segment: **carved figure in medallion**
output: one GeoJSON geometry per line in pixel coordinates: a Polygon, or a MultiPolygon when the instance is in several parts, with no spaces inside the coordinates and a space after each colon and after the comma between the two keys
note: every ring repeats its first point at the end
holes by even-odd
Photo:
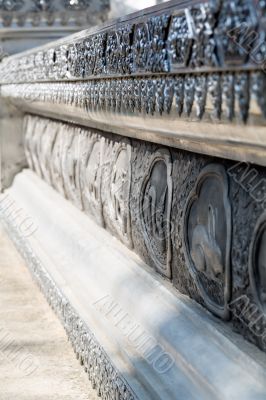
{"type": "Polygon", "coordinates": [[[266,214],[264,213],[258,221],[254,232],[251,244],[250,255],[249,270],[251,286],[252,288],[254,297],[257,303],[260,307],[262,311],[266,314],[266,214]]]}
{"type": "Polygon", "coordinates": [[[101,194],[102,176],[102,164],[105,141],[103,137],[101,138],[97,135],[90,135],[87,139],[87,146],[86,144],[87,151],[83,158],[82,162],[80,175],[81,183],[81,189],[83,206],[86,212],[94,217],[98,224],[104,227],[103,211],[102,198],[101,194]]]}
{"type": "Polygon", "coordinates": [[[123,141],[115,142],[112,151],[110,162],[106,164],[104,179],[103,190],[107,194],[104,206],[104,217],[106,224],[119,238],[126,245],[131,248],[133,248],[131,230],[130,200],[131,178],[131,144],[129,140],[123,138],[123,141]]]}
{"type": "Polygon", "coordinates": [[[216,239],[216,224],[218,220],[217,211],[219,210],[212,208],[214,207],[210,204],[208,208],[207,223],[206,225],[200,224],[196,225],[192,235],[191,248],[191,256],[194,263],[197,269],[203,273],[206,277],[219,282],[224,272],[224,268],[222,260],[222,252],[216,239]]]}
{"type": "Polygon", "coordinates": [[[62,155],[62,170],[65,190],[67,198],[73,202],[79,209],[82,209],[81,195],[79,173],[80,175],[80,158],[82,155],[83,144],[81,130],[80,128],[75,128],[73,133],[73,126],[68,129],[66,127],[66,137],[65,149],[62,155]]]}
{"type": "Polygon", "coordinates": [[[42,172],[40,164],[39,155],[39,150],[41,138],[41,133],[39,127],[40,119],[31,116],[26,117],[25,136],[25,151],[26,155],[30,168],[34,171],[42,178],[42,172]]]}
{"type": "Polygon", "coordinates": [[[187,264],[205,303],[208,308],[217,315],[225,319],[229,319],[229,314],[227,305],[231,294],[231,273],[230,258],[231,236],[231,208],[228,196],[228,180],[224,167],[216,164],[211,164],[204,168],[199,176],[194,188],[189,197],[185,208],[184,219],[184,245],[187,264]]]}
{"type": "Polygon", "coordinates": [[[28,114],[24,119],[24,125],[23,130],[24,128],[24,145],[27,162],[31,170],[34,170],[33,156],[32,151],[32,146],[33,140],[32,142],[33,134],[33,123],[32,119],[28,114]]]}
{"type": "MultiPolygon", "coordinates": [[[[42,123],[42,128],[40,140],[39,153],[39,158],[40,166],[42,173],[42,175],[47,183],[52,184],[51,167],[51,161],[55,139],[56,141],[57,128],[47,120],[43,120],[42,123]]],[[[38,128],[41,129],[41,123],[38,128]]]]}
{"type": "Polygon", "coordinates": [[[57,134],[52,154],[52,164],[51,168],[52,182],[54,188],[61,194],[65,197],[66,197],[64,188],[62,170],[62,155],[65,149],[65,125],[61,124],[54,123],[54,126],[50,128],[57,130],[57,134]]]}
{"type": "Polygon", "coordinates": [[[170,218],[171,214],[172,194],[172,162],[170,152],[166,149],[159,149],[154,155],[146,178],[143,185],[140,200],[141,220],[143,233],[146,246],[155,265],[159,272],[169,278],[171,277],[171,246],[170,231],[171,223],[170,218]]]}

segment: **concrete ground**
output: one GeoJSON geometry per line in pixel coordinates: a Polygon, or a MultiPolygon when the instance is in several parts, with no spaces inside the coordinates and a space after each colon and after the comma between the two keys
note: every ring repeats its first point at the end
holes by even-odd
{"type": "Polygon", "coordinates": [[[38,288],[32,280],[24,262],[0,225],[0,400],[81,400],[85,399],[94,400],[98,398],[95,391],[93,391],[85,373],[77,361],[61,325],[38,288]]]}

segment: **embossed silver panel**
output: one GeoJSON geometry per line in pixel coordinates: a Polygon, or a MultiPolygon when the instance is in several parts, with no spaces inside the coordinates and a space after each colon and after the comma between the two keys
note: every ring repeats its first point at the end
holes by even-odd
{"type": "Polygon", "coordinates": [[[254,298],[262,311],[266,316],[266,214],[264,213],[259,219],[256,224],[253,236],[251,243],[250,251],[250,255],[249,270],[251,286],[253,291],[254,298]]]}
{"type": "Polygon", "coordinates": [[[231,207],[229,199],[228,185],[228,181],[225,170],[221,165],[215,164],[211,164],[204,168],[200,174],[196,183],[195,187],[188,198],[184,215],[184,245],[187,264],[207,307],[216,314],[225,319],[229,318],[228,304],[231,294],[231,262],[230,258],[231,242],[231,207]]]}
{"type": "Polygon", "coordinates": [[[171,256],[172,252],[171,245],[171,216],[172,194],[172,162],[170,152],[166,149],[159,149],[151,158],[143,181],[139,199],[140,203],[139,209],[142,226],[143,236],[150,255],[158,271],[169,278],[171,278],[171,256]]]}

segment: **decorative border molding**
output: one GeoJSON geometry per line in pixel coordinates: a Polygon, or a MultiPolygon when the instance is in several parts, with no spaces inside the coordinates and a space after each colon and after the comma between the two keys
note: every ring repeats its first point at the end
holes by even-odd
{"type": "Polygon", "coordinates": [[[247,68],[258,69],[264,69],[266,64],[266,48],[264,39],[266,8],[265,3],[254,0],[212,0],[207,2],[195,0],[185,7],[176,1],[135,15],[123,21],[119,20],[113,25],[95,29],[95,33],[85,31],[77,37],[63,41],[10,58],[1,64],[0,69],[1,83],[69,80],[127,76],[160,73],[175,73],[179,72],[194,73],[247,68]],[[256,37],[252,44],[252,48],[245,49],[245,40],[250,33],[256,37]]]}
{"type": "Polygon", "coordinates": [[[138,400],[137,396],[114,366],[102,347],[99,344],[87,325],[82,320],[45,269],[40,260],[35,254],[27,240],[20,232],[14,221],[7,217],[5,213],[1,213],[1,218],[11,239],[22,256],[25,260],[31,274],[53,310],[61,321],[77,357],[84,368],[92,384],[93,388],[97,390],[98,395],[104,400],[138,400]]]}
{"type": "Polygon", "coordinates": [[[215,124],[220,121],[230,123],[235,122],[247,123],[251,113],[254,123],[261,125],[266,119],[266,102],[265,98],[266,76],[263,72],[244,72],[242,73],[219,73],[211,74],[166,76],[147,78],[134,78],[99,80],[72,83],[68,82],[22,84],[3,85],[1,89],[1,96],[14,101],[22,101],[25,106],[33,106],[38,103],[43,103],[43,108],[54,104],[70,106],[89,114],[95,112],[108,112],[119,115],[138,116],[142,115],[151,117],[171,114],[177,121],[180,119],[198,121],[204,120],[215,124]],[[258,110],[256,114],[252,114],[254,109],[258,110]]]}

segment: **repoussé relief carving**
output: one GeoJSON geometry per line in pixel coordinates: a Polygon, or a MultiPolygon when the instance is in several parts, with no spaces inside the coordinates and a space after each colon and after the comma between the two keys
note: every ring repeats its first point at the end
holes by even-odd
{"type": "Polygon", "coordinates": [[[157,270],[164,275],[171,279],[171,216],[172,194],[172,161],[170,152],[163,148],[156,151],[152,156],[149,168],[144,176],[141,192],[139,200],[140,204],[139,208],[143,234],[146,245],[157,270]]]}
{"type": "Polygon", "coordinates": [[[72,113],[74,108],[77,113],[91,117],[95,113],[106,113],[106,119],[110,112],[120,115],[153,116],[161,116],[165,118],[170,114],[175,122],[181,118],[185,121],[212,122],[216,123],[220,120],[224,123],[238,122],[245,123],[249,122],[248,118],[252,119],[252,123],[260,125],[264,123],[266,112],[265,90],[266,84],[266,75],[262,72],[255,73],[246,72],[242,73],[227,73],[201,74],[196,77],[192,75],[180,75],[169,77],[151,78],[137,78],[106,80],[97,80],[73,83],[67,82],[9,85],[2,85],[2,96],[13,101],[23,101],[26,107],[34,107],[34,103],[42,103],[44,107],[52,108],[53,104],[64,105],[64,110],[70,107],[72,113]]]}
{"type": "Polygon", "coordinates": [[[82,209],[81,191],[80,184],[80,165],[81,167],[80,158],[81,152],[83,148],[83,137],[81,133],[81,128],[69,126],[65,133],[66,135],[64,146],[65,147],[61,155],[62,159],[62,176],[63,178],[66,197],[76,205],[80,209],[82,209]]]}
{"type": "MultiPolygon", "coordinates": [[[[195,154],[193,163],[191,154],[142,141],[125,139],[108,133],[41,118],[29,116],[27,120],[27,133],[25,139],[25,149],[30,167],[63,195],[140,255],[145,262],[169,279],[173,277],[174,285],[178,288],[178,279],[174,279],[181,264],[184,292],[204,304],[212,313],[226,320],[230,318],[228,303],[238,295],[251,289],[257,304],[266,314],[266,276],[264,259],[266,234],[266,217],[257,218],[263,211],[257,208],[256,214],[251,212],[240,223],[245,207],[241,201],[243,194],[233,191],[226,172],[227,160],[214,161],[209,157],[200,160],[200,156],[195,154]],[[247,268],[248,247],[242,236],[248,237],[258,218],[250,248],[249,272],[247,268]],[[178,160],[181,168],[173,170],[173,160],[178,160]],[[171,235],[173,221],[178,226],[177,233],[171,235]],[[246,221],[251,221],[250,231],[242,228],[246,221]],[[174,219],[173,212],[178,206],[180,211],[174,219]],[[238,226],[232,234],[232,226],[238,226]],[[231,206],[234,211],[231,221],[231,206]]],[[[266,77],[262,70],[266,58],[265,44],[261,45],[257,54],[264,63],[259,64],[239,46],[239,34],[231,38],[228,32],[246,22],[248,30],[257,32],[260,41],[265,42],[265,1],[244,1],[215,0],[202,3],[198,2],[187,8],[173,3],[165,9],[122,20],[94,32],[86,32],[64,41],[5,60],[0,65],[1,95],[33,113],[42,108],[51,116],[54,108],[58,118],[77,114],[79,118],[101,122],[108,115],[118,122],[131,118],[153,122],[159,119],[164,122],[171,119],[178,125],[180,117],[186,122],[227,123],[233,131],[238,122],[264,126],[266,115],[265,97],[266,77]]]]}
{"type": "Polygon", "coordinates": [[[105,138],[101,137],[97,134],[91,136],[93,137],[88,136],[87,147],[87,153],[85,153],[83,162],[82,163],[80,178],[81,182],[81,187],[82,199],[84,210],[95,218],[99,225],[104,226],[103,212],[102,199],[102,177],[103,161],[105,142],[105,138]]]}
{"type": "MultiPolygon", "coordinates": [[[[208,157],[204,157],[142,141],[124,138],[111,134],[31,115],[25,118],[26,126],[25,149],[30,167],[68,199],[137,253],[148,265],[167,278],[172,279],[175,287],[206,306],[212,313],[225,320],[231,318],[238,331],[244,333],[248,339],[258,343],[252,332],[247,334],[248,327],[240,326],[234,314],[229,315],[230,303],[243,294],[251,295],[248,291],[250,279],[253,297],[265,315],[265,299],[266,277],[264,260],[266,233],[266,218],[262,208],[252,203],[247,211],[248,198],[243,199],[243,195],[225,169],[233,164],[224,160],[216,164],[208,157]],[[247,267],[248,257],[243,257],[248,250],[248,240],[243,240],[243,235],[249,235],[257,221],[250,247],[249,272],[247,267]],[[246,211],[244,224],[251,223],[251,228],[239,236],[232,227],[243,230],[241,215],[246,211]]],[[[264,179],[264,170],[260,167],[258,179],[264,179]]],[[[256,326],[260,329],[259,322],[256,326]]]]}
{"type": "Polygon", "coordinates": [[[42,170],[39,162],[40,142],[42,130],[37,129],[37,125],[38,121],[36,120],[30,120],[28,121],[29,125],[30,129],[29,128],[28,134],[25,139],[26,145],[26,154],[29,158],[29,163],[32,167],[33,170],[41,177],[42,177],[42,170]]]}
{"type": "MultiPolygon", "coordinates": [[[[52,121],[47,130],[47,119],[27,117],[26,149],[29,162],[37,173],[49,182],[50,178],[53,186],[63,195],[94,218],[101,226],[105,226],[130,248],[134,247],[138,248],[138,240],[133,242],[131,234],[131,207],[135,207],[140,224],[139,229],[152,264],[160,273],[169,278],[172,276],[172,261],[171,218],[173,189],[172,174],[173,163],[170,151],[166,148],[156,148],[145,155],[146,161],[142,163],[142,156],[138,155],[140,165],[139,176],[134,186],[135,196],[139,204],[131,205],[132,199],[131,193],[132,145],[130,139],[121,139],[74,126],[52,121]],[[35,138],[33,131],[44,133],[35,138]],[[48,150],[47,158],[40,155],[48,150]],[[41,151],[38,150],[38,141],[42,144],[41,151]],[[44,140],[44,136],[49,136],[50,140],[44,140]],[[29,141],[33,147],[27,149],[29,141]],[[49,164],[49,152],[51,159],[49,164]]],[[[222,287],[221,303],[213,306],[219,316],[223,314],[223,305],[227,300],[227,294],[230,277],[230,267],[227,262],[230,249],[230,206],[227,196],[227,181],[221,166],[216,166],[212,171],[210,166],[200,176],[194,193],[190,198],[193,217],[186,216],[193,225],[193,236],[189,229],[188,236],[189,250],[192,261],[196,267],[192,269],[195,279],[199,284],[208,301],[208,280],[222,287]],[[210,197],[208,211],[205,210],[205,202],[201,198],[203,192],[210,197]],[[201,223],[195,221],[198,212],[201,216],[201,223]],[[199,271],[202,275],[198,276],[199,271]]]]}
{"type": "Polygon", "coordinates": [[[62,154],[64,153],[65,147],[65,130],[63,126],[59,124],[53,128],[57,130],[55,142],[52,150],[51,169],[52,182],[53,186],[59,193],[65,197],[66,193],[64,187],[63,175],[62,170],[62,154]]]}
{"type": "Polygon", "coordinates": [[[48,184],[52,185],[52,177],[50,168],[51,162],[51,157],[56,137],[56,132],[52,129],[50,133],[49,130],[50,128],[48,123],[47,125],[46,123],[40,131],[41,136],[40,140],[39,153],[38,155],[41,172],[44,179],[48,184]]]}
{"type": "Polygon", "coordinates": [[[28,115],[25,119],[25,151],[29,166],[33,170],[42,178],[78,207],[93,217],[101,226],[105,226],[117,235],[128,247],[132,247],[130,207],[131,167],[131,143],[129,139],[117,140],[114,135],[113,140],[97,132],[79,127],[28,115]]]}
{"type": "Polygon", "coordinates": [[[33,144],[32,139],[34,131],[32,125],[36,123],[36,119],[32,119],[30,115],[24,117],[23,125],[23,129],[25,133],[24,140],[24,145],[25,153],[28,165],[30,169],[34,171],[33,157],[33,153],[32,144],[33,144]]]}
{"type": "Polygon", "coordinates": [[[72,43],[55,43],[53,48],[42,50],[46,53],[56,53],[59,57],[46,63],[42,77],[35,59],[38,57],[38,51],[32,51],[32,63],[27,63],[29,56],[23,56],[19,59],[12,59],[13,69],[7,63],[3,63],[0,69],[2,82],[6,83],[45,80],[49,79],[54,80],[60,79],[89,78],[96,75],[100,78],[115,75],[147,72],[151,73],[176,72],[181,69],[189,69],[191,73],[196,69],[206,72],[212,69],[252,64],[254,69],[258,69],[258,65],[266,61],[266,47],[261,45],[265,28],[264,18],[258,18],[259,8],[256,1],[244,0],[234,2],[227,0],[214,0],[206,3],[196,4],[186,8],[175,7],[155,13],[151,16],[139,16],[135,21],[129,20],[106,28],[100,33],[86,35],[82,38],[73,39],[72,43]],[[241,47],[241,31],[240,26],[244,22],[248,32],[255,34],[254,43],[254,49],[259,46],[259,56],[241,47]],[[229,33],[232,29],[236,31],[231,38],[229,33]]]}
{"type": "Polygon", "coordinates": [[[133,247],[131,228],[130,200],[131,180],[131,156],[132,150],[130,140],[126,139],[121,139],[114,142],[110,141],[109,146],[109,157],[105,156],[103,182],[105,189],[102,194],[105,196],[103,203],[103,210],[104,218],[109,229],[117,235],[123,243],[125,243],[129,248],[133,247]]]}
{"type": "Polygon", "coordinates": [[[187,201],[184,216],[184,247],[187,264],[207,307],[217,315],[225,319],[229,318],[228,304],[231,294],[231,266],[230,261],[231,239],[231,207],[229,199],[228,186],[228,179],[224,167],[217,164],[210,164],[202,170],[192,191],[187,201]]]}
{"type": "Polygon", "coordinates": [[[263,213],[256,224],[253,236],[251,243],[250,251],[249,270],[250,281],[254,298],[262,311],[266,316],[266,214],[263,213]]]}
{"type": "Polygon", "coordinates": [[[170,64],[173,70],[176,65],[177,69],[181,67],[187,67],[192,48],[193,40],[193,31],[189,21],[188,21],[185,13],[180,15],[172,15],[169,31],[167,42],[167,46],[170,64]]]}

